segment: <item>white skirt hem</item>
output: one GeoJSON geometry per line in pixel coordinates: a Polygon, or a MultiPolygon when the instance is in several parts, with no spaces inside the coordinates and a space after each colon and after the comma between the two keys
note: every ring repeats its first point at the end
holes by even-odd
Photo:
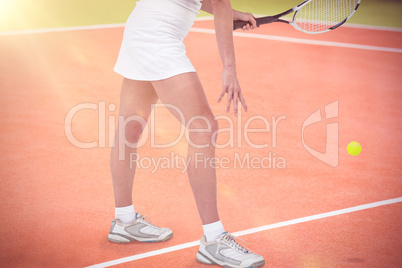
{"type": "Polygon", "coordinates": [[[157,81],[167,79],[181,74],[186,73],[196,72],[195,68],[186,68],[174,70],[163,74],[157,75],[150,75],[146,76],[133,73],[128,73],[115,67],[114,70],[117,73],[128,79],[140,81],[157,81]]]}

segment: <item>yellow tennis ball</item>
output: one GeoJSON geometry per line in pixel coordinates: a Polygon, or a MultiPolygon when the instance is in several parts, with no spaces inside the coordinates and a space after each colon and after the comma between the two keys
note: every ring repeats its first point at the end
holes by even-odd
{"type": "Polygon", "coordinates": [[[359,155],[362,149],[360,144],[357,142],[354,141],[350,142],[347,146],[347,150],[349,154],[354,156],[359,155]]]}

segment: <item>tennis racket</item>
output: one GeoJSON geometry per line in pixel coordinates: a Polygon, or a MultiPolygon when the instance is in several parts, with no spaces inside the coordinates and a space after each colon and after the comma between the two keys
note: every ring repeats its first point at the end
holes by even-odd
{"type": "MultiPolygon", "coordinates": [[[[257,18],[257,26],[274,22],[280,22],[289,24],[298,30],[306,33],[313,34],[323,33],[337,28],[346,22],[355,12],[359,6],[361,0],[306,0],[295,7],[277,15],[257,18]],[[283,16],[290,14],[290,13],[295,12],[291,21],[280,19],[283,16]]],[[[238,20],[234,20],[234,30],[241,28],[249,23],[249,22],[238,20]]]]}

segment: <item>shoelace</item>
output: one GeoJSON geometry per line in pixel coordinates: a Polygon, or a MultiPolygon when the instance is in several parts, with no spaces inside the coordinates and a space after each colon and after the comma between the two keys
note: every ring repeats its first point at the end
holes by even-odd
{"type": "Polygon", "coordinates": [[[237,237],[236,237],[229,233],[226,233],[220,238],[222,242],[223,242],[232,248],[243,253],[254,253],[249,249],[243,244],[248,244],[248,243],[241,239],[237,237]],[[243,245],[236,241],[235,238],[242,241],[243,245]]]}
{"type": "Polygon", "coordinates": [[[152,224],[151,225],[151,220],[144,215],[140,214],[141,213],[137,213],[137,220],[146,224],[149,226],[153,227],[154,228],[160,229],[160,227],[156,226],[152,224]]]}

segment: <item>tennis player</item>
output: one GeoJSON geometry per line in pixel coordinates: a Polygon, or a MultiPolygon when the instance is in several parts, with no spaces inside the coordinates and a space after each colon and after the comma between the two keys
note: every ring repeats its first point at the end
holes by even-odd
{"type": "MultiPolygon", "coordinates": [[[[191,129],[205,129],[209,124],[209,131],[192,131],[188,134],[192,144],[209,144],[204,148],[188,145],[188,176],[203,225],[204,235],[201,239],[196,259],[204,264],[218,264],[225,267],[262,267],[265,263],[263,257],[240,245],[230,233],[226,232],[219,218],[217,207],[216,170],[210,165],[195,165],[194,161],[196,153],[211,158],[215,156],[215,148],[211,140],[218,127],[206,98],[204,91],[193,65],[187,57],[183,41],[191,27],[200,9],[214,15],[217,42],[223,66],[222,75],[222,90],[217,100],[220,101],[227,94],[227,113],[233,103],[235,116],[239,108],[238,101],[248,111],[237,77],[232,29],[234,19],[250,22],[242,30],[256,29],[256,22],[252,14],[232,10],[230,0],[167,0],[140,0],[127,21],[120,51],[114,70],[124,77],[122,84],[119,115],[125,118],[134,115],[139,116],[147,121],[153,105],[160,99],[163,103],[177,107],[184,116],[186,122],[195,117],[201,117],[205,120],[192,120],[191,129]]],[[[116,132],[115,141],[116,146],[112,148],[110,161],[115,200],[115,218],[112,222],[108,239],[113,242],[126,243],[133,241],[151,242],[168,240],[174,235],[169,228],[161,228],[149,223],[142,214],[135,212],[132,200],[132,194],[135,165],[130,169],[130,156],[136,153],[137,147],[129,148],[118,141],[123,137],[132,144],[137,143],[145,126],[136,120],[126,125],[122,133],[116,132]],[[118,159],[123,150],[125,160],[118,159]]],[[[172,111],[173,115],[180,119],[178,113],[172,111]]]]}

